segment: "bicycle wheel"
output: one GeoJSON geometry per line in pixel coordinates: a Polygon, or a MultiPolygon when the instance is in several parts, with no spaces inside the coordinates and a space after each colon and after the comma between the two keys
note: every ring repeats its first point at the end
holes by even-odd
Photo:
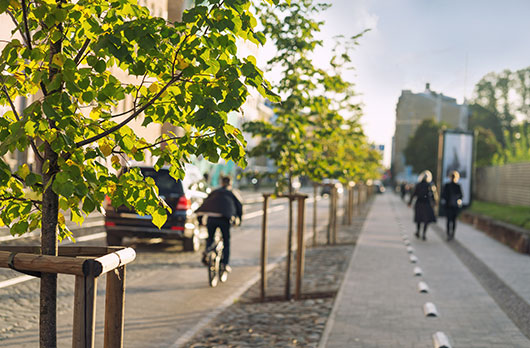
{"type": "Polygon", "coordinates": [[[213,252],[212,252],[210,256],[209,261],[208,272],[209,284],[211,287],[215,287],[218,285],[219,281],[220,256],[213,252]]]}

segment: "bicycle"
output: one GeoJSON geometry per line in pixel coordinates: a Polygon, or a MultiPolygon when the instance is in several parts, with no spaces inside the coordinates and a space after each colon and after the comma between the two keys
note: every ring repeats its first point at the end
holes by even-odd
{"type": "Polygon", "coordinates": [[[204,258],[208,269],[208,279],[210,287],[216,287],[219,282],[226,282],[228,275],[227,271],[221,267],[221,260],[224,247],[223,241],[219,239],[216,233],[215,241],[205,252],[204,258]]]}

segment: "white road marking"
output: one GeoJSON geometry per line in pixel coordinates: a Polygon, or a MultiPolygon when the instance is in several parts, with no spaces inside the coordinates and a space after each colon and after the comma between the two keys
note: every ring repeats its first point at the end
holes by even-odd
{"type": "MultiPolygon", "coordinates": [[[[37,278],[32,276],[26,275],[22,276],[21,276],[13,278],[3,281],[0,282],[0,289],[3,288],[14,285],[34,279],[38,279],[37,278]]],[[[76,239],[77,242],[82,242],[87,241],[104,238],[107,234],[105,232],[101,232],[99,233],[92,234],[90,235],[82,236],[76,239]]],[[[72,244],[72,242],[70,241],[66,241],[61,244],[63,245],[72,244]]]]}
{"type": "MultiPolygon", "coordinates": [[[[106,232],[99,232],[101,233],[97,233],[89,235],[83,236],[76,238],[76,242],[82,242],[87,241],[104,238],[106,237],[106,232]]],[[[69,244],[73,243],[70,241],[68,241],[63,244],[69,244]]]]}
{"type": "Polygon", "coordinates": [[[9,279],[5,281],[0,282],[0,289],[3,288],[20,283],[34,279],[38,279],[37,278],[32,276],[26,275],[22,276],[21,276],[9,279]]]}
{"type": "MultiPolygon", "coordinates": [[[[243,219],[250,219],[264,215],[263,214],[263,210],[258,210],[260,211],[256,211],[249,213],[243,215],[243,219]]],[[[283,205],[279,205],[281,206],[277,206],[269,208],[268,207],[268,212],[275,212],[284,210],[286,207],[283,205]]]]}
{"type": "Polygon", "coordinates": [[[0,236],[0,242],[12,240],[16,239],[27,238],[37,236],[41,233],[37,231],[35,231],[30,233],[29,233],[21,235],[22,236],[14,236],[10,235],[4,236],[0,236]]]}

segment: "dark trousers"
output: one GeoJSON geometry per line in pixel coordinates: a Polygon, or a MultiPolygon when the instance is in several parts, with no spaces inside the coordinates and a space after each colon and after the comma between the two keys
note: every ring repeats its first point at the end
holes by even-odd
{"type": "Polygon", "coordinates": [[[447,235],[450,239],[454,238],[456,226],[456,220],[459,210],[460,209],[456,208],[446,207],[445,210],[447,221],[446,229],[447,235]]]}
{"type": "Polygon", "coordinates": [[[229,263],[230,251],[230,222],[228,218],[220,217],[208,217],[207,224],[208,235],[206,248],[208,249],[214,242],[215,233],[218,227],[221,231],[223,240],[224,247],[221,263],[226,265],[229,263]]]}

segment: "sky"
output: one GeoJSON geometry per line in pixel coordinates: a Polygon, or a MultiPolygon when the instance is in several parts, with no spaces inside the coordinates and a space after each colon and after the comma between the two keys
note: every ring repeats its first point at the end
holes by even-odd
{"type": "Polygon", "coordinates": [[[333,36],[340,35],[350,37],[366,29],[371,29],[360,40],[352,58],[356,69],[348,78],[356,84],[356,90],[363,104],[364,115],[361,120],[366,134],[375,144],[385,144],[385,166],[390,164],[391,139],[394,132],[396,105],[402,90],[408,89],[415,93],[424,92],[426,83],[430,83],[431,90],[456,98],[459,104],[473,96],[474,85],[488,72],[500,72],[505,69],[516,70],[530,66],[530,0],[327,0],[333,6],[320,16],[325,23],[319,36],[326,44],[316,54],[316,64],[323,63],[329,51],[333,36]]]}

